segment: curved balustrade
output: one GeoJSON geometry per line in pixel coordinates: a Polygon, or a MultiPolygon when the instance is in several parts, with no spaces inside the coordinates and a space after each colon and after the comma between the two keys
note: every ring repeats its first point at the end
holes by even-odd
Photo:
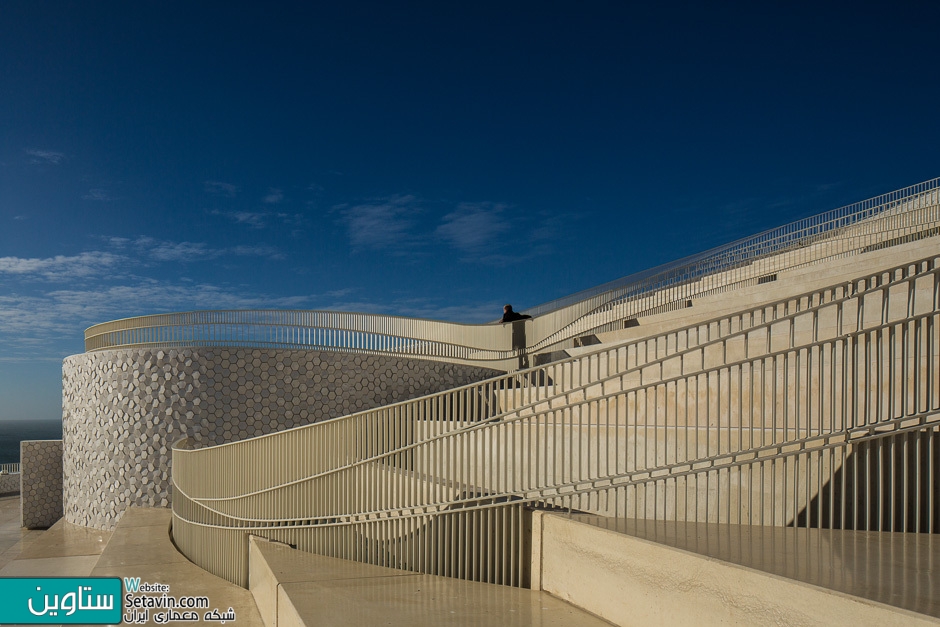
{"type": "Polygon", "coordinates": [[[245,533],[264,535],[318,553],[411,570],[516,585],[525,584],[525,504],[545,504],[623,517],[860,529],[935,532],[936,450],[940,420],[940,258],[930,258],[632,343],[439,394],[259,438],[198,450],[174,449],[174,538],[185,555],[211,572],[246,585],[245,533]],[[880,477],[877,491],[858,484],[859,477],[880,477]]]}
{"type": "Polygon", "coordinates": [[[126,347],[242,346],[264,348],[302,348],[364,353],[376,353],[471,362],[491,362],[515,358],[519,351],[511,349],[511,331],[510,327],[473,325],[392,316],[323,311],[273,310],[219,310],[161,314],[122,319],[93,326],[85,331],[86,351],[126,347]]]}
{"type": "Polygon", "coordinates": [[[525,343],[513,335],[512,325],[474,325],[382,315],[320,311],[205,311],[144,316],[98,324],[85,331],[86,351],[128,347],[247,346],[251,347],[312,349],[392,355],[461,362],[509,370],[524,364],[520,356],[567,347],[575,337],[620,327],[623,320],[684,305],[689,300],[752,284],[771,274],[902,242],[932,233],[940,225],[939,178],[814,216],[528,310],[536,319],[521,324],[525,329],[525,343]]]}

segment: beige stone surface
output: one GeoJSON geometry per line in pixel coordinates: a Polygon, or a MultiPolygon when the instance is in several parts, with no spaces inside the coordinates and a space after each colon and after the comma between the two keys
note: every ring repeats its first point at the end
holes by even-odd
{"type": "Polygon", "coordinates": [[[20,527],[19,499],[0,500],[0,548],[6,547],[0,554],[0,576],[15,577],[88,576],[106,545],[111,534],[107,532],[78,527],[61,519],[47,530],[30,530],[20,527]]]}
{"type": "Polygon", "coordinates": [[[98,559],[98,555],[83,556],[37,558],[31,559],[17,559],[10,562],[0,570],[0,577],[80,577],[89,576],[98,559]]]}
{"type": "Polygon", "coordinates": [[[41,542],[35,542],[24,548],[20,554],[19,559],[31,559],[57,557],[86,556],[99,556],[107,545],[112,532],[91,529],[70,524],[61,519],[57,523],[43,533],[41,542]]]}
{"type": "Polygon", "coordinates": [[[940,543],[926,534],[882,534],[862,532],[824,532],[790,529],[618,521],[599,527],[597,517],[571,517],[542,513],[541,536],[533,544],[541,549],[541,588],[620,625],[900,625],[940,624],[940,604],[935,597],[934,564],[940,556],[940,543]]]}
{"type": "Polygon", "coordinates": [[[609,623],[544,593],[523,589],[413,573],[405,571],[368,565],[297,551],[285,545],[254,537],[251,541],[251,587],[267,626],[285,627],[294,625],[323,626],[396,625],[412,627],[446,625],[511,626],[601,626],[609,623]]]}
{"type": "MultiPolygon", "coordinates": [[[[235,625],[258,626],[263,624],[250,592],[210,574],[194,565],[180,555],[174,546],[170,537],[171,510],[159,508],[129,508],[125,513],[127,524],[122,519],[112,533],[107,548],[102,554],[90,574],[103,577],[140,577],[142,582],[167,584],[170,588],[169,596],[206,596],[210,602],[210,610],[217,608],[224,613],[230,606],[236,613],[235,625]]],[[[152,625],[157,624],[151,612],[150,620],[143,624],[152,625]]]]}

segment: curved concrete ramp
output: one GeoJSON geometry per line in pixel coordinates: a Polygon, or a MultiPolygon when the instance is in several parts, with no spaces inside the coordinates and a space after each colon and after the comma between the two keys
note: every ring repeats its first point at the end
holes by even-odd
{"type": "Polygon", "coordinates": [[[298,551],[284,544],[253,536],[250,541],[249,586],[266,626],[329,625],[334,627],[370,625],[398,625],[410,627],[453,625],[473,625],[477,627],[599,627],[611,624],[543,592],[422,574],[370,565],[298,551]]]}

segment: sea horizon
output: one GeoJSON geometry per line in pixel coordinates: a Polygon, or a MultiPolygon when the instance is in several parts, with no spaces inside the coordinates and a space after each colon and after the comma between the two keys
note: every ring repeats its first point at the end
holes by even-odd
{"type": "Polygon", "coordinates": [[[0,420],[0,463],[20,463],[20,442],[26,440],[56,440],[62,438],[62,426],[61,419],[36,419],[32,420],[0,420]]]}

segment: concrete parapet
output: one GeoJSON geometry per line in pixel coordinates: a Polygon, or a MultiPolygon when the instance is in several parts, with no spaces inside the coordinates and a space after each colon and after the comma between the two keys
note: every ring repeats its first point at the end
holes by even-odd
{"type": "MultiPolygon", "coordinates": [[[[63,516],[63,440],[21,441],[21,506],[22,526],[31,529],[50,527],[63,516]]],[[[87,477],[77,477],[77,481],[85,481],[87,477]]]]}
{"type": "Polygon", "coordinates": [[[20,493],[21,489],[21,473],[13,473],[11,474],[0,474],[0,495],[11,495],[20,493]]]}

